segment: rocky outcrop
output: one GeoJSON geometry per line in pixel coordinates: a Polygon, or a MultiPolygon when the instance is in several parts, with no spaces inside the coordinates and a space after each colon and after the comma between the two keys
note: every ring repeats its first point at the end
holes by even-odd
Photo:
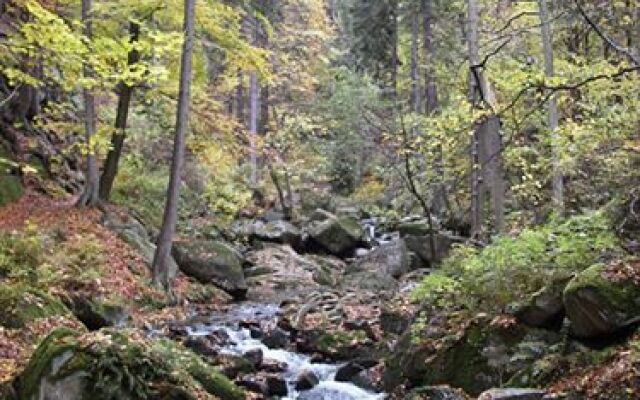
{"type": "Polygon", "coordinates": [[[150,398],[162,400],[193,399],[199,390],[226,400],[244,400],[243,392],[214,368],[195,355],[177,344],[166,340],[152,342],[142,339],[131,332],[103,331],[82,335],[67,329],[59,329],[54,331],[41,343],[24,371],[15,383],[19,398],[27,400],[82,400],[92,398],[102,398],[137,399],[150,398]]]}
{"type": "Polygon", "coordinates": [[[343,281],[344,288],[356,288],[375,291],[379,290],[391,293],[397,288],[398,284],[396,279],[410,271],[410,260],[408,248],[402,238],[383,245],[382,245],[347,267],[343,281]]]}
{"type": "Polygon", "coordinates": [[[334,217],[314,224],[309,229],[309,234],[312,241],[326,251],[334,255],[341,256],[347,255],[352,252],[363,242],[364,236],[363,230],[359,223],[355,218],[349,217],[334,217]]]}
{"type": "Polygon", "coordinates": [[[243,271],[242,262],[237,252],[226,243],[201,239],[193,239],[188,241],[174,243],[174,256],[181,271],[187,275],[195,278],[201,282],[214,284],[224,290],[236,299],[245,299],[248,288],[243,271]]]}
{"type": "Polygon", "coordinates": [[[115,302],[97,298],[92,298],[90,294],[86,293],[77,293],[69,296],[65,301],[75,316],[90,330],[97,330],[105,327],[122,326],[127,322],[129,315],[123,305],[115,302]]]}
{"type": "Polygon", "coordinates": [[[564,303],[567,315],[571,323],[571,331],[577,338],[600,338],[623,329],[632,323],[640,320],[640,285],[629,279],[614,282],[606,274],[607,266],[598,264],[591,267],[580,273],[571,280],[564,291],[564,303]]]}

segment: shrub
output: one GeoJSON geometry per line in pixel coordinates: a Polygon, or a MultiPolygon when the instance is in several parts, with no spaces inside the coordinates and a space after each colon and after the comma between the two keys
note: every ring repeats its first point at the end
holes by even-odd
{"type": "Polygon", "coordinates": [[[520,300],[543,287],[549,282],[583,270],[595,263],[604,253],[617,249],[617,240],[604,213],[600,212],[592,212],[584,215],[573,217],[565,221],[553,221],[546,225],[525,229],[516,237],[503,236],[495,239],[493,243],[481,250],[468,246],[457,246],[442,266],[441,270],[427,277],[414,293],[414,298],[421,301],[452,300],[451,294],[458,293],[457,299],[471,309],[498,312],[503,311],[507,304],[520,300]]]}

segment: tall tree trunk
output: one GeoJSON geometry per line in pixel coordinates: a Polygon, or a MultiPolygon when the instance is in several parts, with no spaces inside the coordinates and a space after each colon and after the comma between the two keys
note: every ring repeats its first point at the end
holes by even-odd
{"type": "MultiPolygon", "coordinates": [[[[564,191],[563,178],[560,166],[560,154],[558,139],[558,113],[556,96],[552,94],[548,104],[548,121],[551,138],[552,147],[553,191],[553,199],[554,207],[557,213],[562,214],[564,209],[564,191]]],[[[547,5],[547,0],[538,0],[539,10],[541,21],[541,26],[543,47],[545,63],[545,73],[548,78],[552,78],[554,74],[553,36],[550,16],[547,5]]]]}
{"type": "Polygon", "coordinates": [[[391,0],[391,18],[392,38],[391,71],[391,91],[392,99],[397,100],[398,69],[400,64],[398,51],[399,43],[398,44],[399,39],[398,28],[399,30],[398,21],[398,0],[391,0]]]}
{"type": "Polygon", "coordinates": [[[423,36],[423,45],[426,63],[425,74],[426,101],[425,110],[428,115],[430,115],[436,111],[438,107],[438,96],[435,72],[435,50],[433,34],[433,0],[424,0],[423,6],[424,10],[423,27],[424,31],[423,36]]]}
{"type": "Polygon", "coordinates": [[[245,107],[244,82],[244,78],[243,74],[240,70],[238,73],[238,84],[236,88],[235,103],[236,108],[235,111],[236,120],[241,126],[245,126],[245,107]]]}
{"type": "Polygon", "coordinates": [[[257,73],[255,70],[250,73],[250,87],[249,91],[250,99],[250,110],[249,133],[250,155],[250,162],[251,170],[250,183],[253,188],[257,187],[258,181],[257,143],[258,121],[258,107],[259,89],[257,73]]]}
{"type": "MultiPolygon", "coordinates": [[[[87,148],[85,187],[78,201],[78,206],[88,206],[93,207],[99,205],[99,175],[98,168],[93,140],[96,130],[96,123],[95,100],[92,88],[84,88],[83,92],[84,102],[84,109],[85,141],[87,148]]],[[[82,19],[84,23],[84,34],[91,42],[92,38],[92,0],[82,0],[82,19]]],[[[85,77],[91,77],[92,73],[89,66],[85,62],[84,69],[84,73],[85,77]]]]}
{"type": "MultiPolygon", "coordinates": [[[[482,178],[480,160],[480,150],[479,129],[475,129],[471,142],[471,160],[472,164],[471,179],[471,208],[470,212],[471,232],[472,237],[480,236],[483,229],[484,213],[482,190],[481,191],[482,178]]],[[[469,62],[471,66],[469,98],[472,104],[477,104],[478,100],[478,93],[480,89],[478,86],[479,80],[475,75],[477,71],[473,70],[473,66],[479,65],[479,38],[478,34],[479,26],[479,9],[478,0],[467,0],[468,8],[467,36],[468,54],[469,62]]]]}
{"type": "Polygon", "coordinates": [[[420,32],[419,27],[419,14],[414,12],[411,18],[411,74],[412,96],[412,105],[414,113],[420,113],[421,109],[420,79],[418,71],[419,59],[419,36],[420,32]]]}
{"type": "MultiPolygon", "coordinates": [[[[100,181],[99,195],[101,200],[108,201],[118,169],[119,161],[121,156],[125,138],[127,123],[131,100],[134,92],[134,88],[122,81],[119,85],[119,95],[115,123],[115,131],[111,138],[111,147],[107,155],[100,181]]],[[[139,40],[140,26],[137,22],[131,21],[129,26],[130,42],[135,44],[139,40]]],[[[140,56],[139,52],[134,48],[128,53],[128,65],[131,66],[139,62],[140,56]]]]}
{"type": "Polygon", "coordinates": [[[170,177],[161,231],[157,242],[157,246],[152,265],[154,285],[166,291],[170,290],[172,277],[169,276],[169,259],[171,252],[173,238],[177,221],[177,215],[181,174],[184,158],[186,137],[188,128],[191,92],[192,68],[192,58],[194,43],[195,0],[185,0],[184,15],[184,26],[185,36],[182,51],[178,106],[177,111],[175,137],[170,177]]]}

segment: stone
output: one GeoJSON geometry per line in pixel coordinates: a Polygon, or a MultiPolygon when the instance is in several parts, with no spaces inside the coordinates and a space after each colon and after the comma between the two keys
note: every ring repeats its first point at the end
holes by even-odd
{"type": "Polygon", "coordinates": [[[503,388],[501,389],[491,389],[482,393],[478,398],[478,400],[542,400],[547,392],[537,389],[515,388],[503,388]]]}
{"type": "Polygon", "coordinates": [[[282,220],[277,220],[264,223],[255,222],[250,238],[261,241],[278,243],[281,244],[288,244],[296,248],[301,242],[302,240],[301,231],[289,222],[282,220]]]}
{"type": "Polygon", "coordinates": [[[364,232],[358,221],[351,217],[331,218],[311,226],[309,229],[309,234],[312,240],[322,248],[330,253],[338,256],[342,256],[355,250],[364,239],[364,232]]]}
{"type": "Polygon", "coordinates": [[[71,296],[68,300],[67,304],[75,316],[90,330],[98,330],[102,328],[116,326],[121,327],[125,325],[130,317],[123,305],[117,303],[96,298],[90,298],[90,294],[83,293],[79,293],[71,296]]]}
{"type": "Polygon", "coordinates": [[[429,235],[418,235],[411,234],[402,236],[411,252],[415,253],[422,263],[427,266],[432,266],[439,263],[446,258],[449,250],[454,242],[452,239],[445,235],[439,234],[434,235],[435,253],[435,257],[432,255],[429,235]]]}
{"type": "Polygon", "coordinates": [[[224,242],[194,239],[189,241],[175,243],[173,247],[174,256],[182,272],[204,283],[211,283],[219,287],[236,299],[245,299],[248,288],[242,265],[242,261],[235,250],[224,242]]]}
{"type": "Polygon", "coordinates": [[[20,399],[39,400],[82,400],[95,397],[96,392],[105,388],[98,385],[108,382],[110,398],[130,399],[133,392],[143,397],[164,400],[188,399],[194,398],[193,388],[200,387],[208,393],[224,400],[241,400],[245,398],[244,392],[216,370],[193,353],[176,343],[168,340],[140,343],[141,339],[131,340],[127,331],[103,330],[82,335],[67,328],[60,328],[53,331],[39,344],[27,366],[17,379],[14,386],[20,399]],[[175,379],[176,371],[180,371],[180,380],[175,379]]]}
{"type": "Polygon", "coordinates": [[[262,341],[267,347],[272,348],[285,348],[289,343],[289,336],[285,331],[278,327],[275,327],[264,333],[262,341]]]}
{"type": "Polygon", "coordinates": [[[279,376],[275,375],[270,375],[266,377],[267,390],[268,396],[277,396],[282,397],[287,396],[288,392],[287,385],[285,379],[279,376]]]}
{"type": "Polygon", "coordinates": [[[605,275],[606,265],[597,264],[576,275],[568,284],[564,291],[564,303],[567,316],[571,323],[571,333],[577,337],[586,339],[595,338],[605,338],[609,335],[625,328],[630,324],[640,319],[640,286],[629,280],[613,282],[605,275]]]}
{"type": "Polygon", "coordinates": [[[404,239],[398,239],[388,243],[384,244],[380,246],[348,267],[346,271],[347,274],[359,271],[372,271],[387,275],[397,279],[410,271],[410,263],[409,252],[404,239]]]}
{"type": "Polygon", "coordinates": [[[443,386],[428,386],[416,388],[409,392],[404,398],[406,400],[466,400],[467,398],[461,391],[447,386],[441,385],[443,386]]]}
{"type": "Polygon", "coordinates": [[[295,389],[299,391],[303,391],[312,389],[314,387],[319,384],[319,379],[313,371],[306,369],[299,374],[296,380],[295,389]]]}
{"type": "Polygon", "coordinates": [[[361,372],[374,366],[378,364],[378,361],[374,360],[360,359],[362,360],[349,361],[337,369],[335,376],[335,380],[341,382],[349,382],[354,377],[361,372]]]}
{"type": "Polygon", "coordinates": [[[529,326],[557,330],[561,328],[565,313],[563,297],[563,293],[569,279],[562,279],[553,282],[539,291],[530,296],[530,298],[523,302],[512,307],[511,313],[521,322],[529,326]]]}
{"type": "Polygon", "coordinates": [[[217,356],[219,352],[218,347],[214,344],[210,338],[202,336],[195,336],[193,337],[188,337],[184,342],[185,346],[193,351],[197,354],[205,356],[217,356]]]}
{"type": "Polygon", "coordinates": [[[260,368],[263,362],[263,351],[259,348],[255,349],[253,349],[248,351],[244,353],[243,357],[253,364],[255,368],[260,368]]]}

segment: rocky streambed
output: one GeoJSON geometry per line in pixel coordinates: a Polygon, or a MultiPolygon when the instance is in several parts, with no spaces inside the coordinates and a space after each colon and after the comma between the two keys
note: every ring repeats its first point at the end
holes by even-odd
{"type": "Polygon", "coordinates": [[[310,354],[296,352],[291,333],[277,328],[277,320],[281,312],[280,308],[273,304],[246,303],[235,306],[223,314],[199,317],[198,321],[185,326],[186,337],[185,342],[194,349],[217,354],[221,358],[235,359],[236,362],[251,364],[252,368],[248,368],[236,376],[237,384],[257,394],[285,399],[301,399],[312,400],[316,399],[339,400],[372,400],[385,398],[385,394],[375,392],[371,387],[364,388],[351,381],[353,366],[350,362],[331,362],[310,354]],[[204,343],[211,343],[208,348],[204,343]]]}

